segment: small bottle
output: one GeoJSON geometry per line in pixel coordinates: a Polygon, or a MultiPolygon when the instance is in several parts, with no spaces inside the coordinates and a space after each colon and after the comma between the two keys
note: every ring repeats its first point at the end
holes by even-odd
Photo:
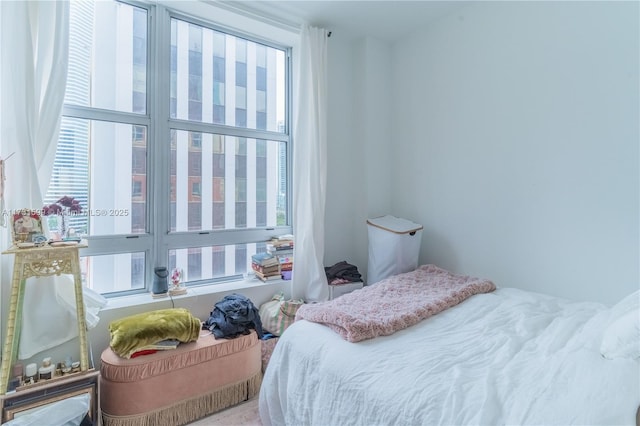
{"type": "Polygon", "coordinates": [[[15,363],[12,369],[12,378],[9,383],[9,390],[11,390],[15,389],[23,384],[23,365],[20,363],[15,363]]]}
{"type": "Polygon", "coordinates": [[[51,364],[51,359],[52,358],[48,357],[44,359],[42,365],[39,369],[38,371],[39,375],[39,380],[47,380],[52,378],[53,376],[53,372],[55,369],[55,365],[51,364]]]}
{"type": "Polygon", "coordinates": [[[25,383],[29,383],[30,384],[34,383],[37,379],[38,369],[37,364],[33,363],[31,363],[26,365],[25,370],[25,383]]]}
{"type": "Polygon", "coordinates": [[[13,365],[12,374],[15,377],[22,377],[23,375],[23,364],[19,363],[17,363],[13,365]]]}

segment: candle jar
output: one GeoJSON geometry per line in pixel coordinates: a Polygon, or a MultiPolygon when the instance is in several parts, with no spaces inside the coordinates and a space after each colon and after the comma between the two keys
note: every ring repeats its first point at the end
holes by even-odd
{"type": "Polygon", "coordinates": [[[32,383],[36,381],[37,379],[38,369],[37,364],[33,363],[31,363],[26,365],[25,370],[25,383],[32,383]]]}
{"type": "Polygon", "coordinates": [[[56,366],[51,363],[51,359],[51,357],[44,358],[42,365],[38,370],[39,378],[41,380],[48,380],[52,378],[55,367],[56,366]]]}

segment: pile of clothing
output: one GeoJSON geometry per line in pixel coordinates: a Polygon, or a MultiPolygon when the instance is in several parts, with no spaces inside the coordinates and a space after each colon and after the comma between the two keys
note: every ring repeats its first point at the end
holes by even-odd
{"type": "Polygon", "coordinates": [[[216,338],[231,338],[245,334],[249,334],[252,329],[256,330],[259,338],[262,338],[263,334],[262,325],[258,309],[255,306],[248,298],[243,295],[234,293],[226,296],[221,300],[215,304],[209,318],[203,324],[203,329],[207,329],[211,331],[216,338]]]}
{"type": "Polygon", "coordinates": [[[325,267],[325,271],[327,279],[329,285],[337,285],[342,284],[362,281],[361,275],[358,270],[356,266],[350,264],[345,261],[342,261],[337,263],[330,267],[325,267]]]}

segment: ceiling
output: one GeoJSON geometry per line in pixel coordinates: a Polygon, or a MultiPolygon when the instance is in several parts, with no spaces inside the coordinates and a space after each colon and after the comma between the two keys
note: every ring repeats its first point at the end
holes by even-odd
{"type": "Polygon", "coordinates": [[[329,0],[320,1],[316,0],[307,1],[303,0],[286,1],[278,0],[259,0],[224,2],[232,3],[235,8],[240,8],[273,21],[291,25],[299,25],[303,22],[329,30],[336,34],[342,33],[348,36],[363,37],[371,37],[391,42],[396,41],[411,32],[424,27],[430,23],[464,6],[470,2],[453,0],[445,1],[430,1],[426,0],[402,1],[387,1],[353,0],[349,1],[329,0]]]}

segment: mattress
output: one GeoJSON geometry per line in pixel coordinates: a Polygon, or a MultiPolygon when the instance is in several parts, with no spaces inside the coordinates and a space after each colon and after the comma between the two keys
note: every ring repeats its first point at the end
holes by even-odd
{"type": "Polygon", "coordinates": [[[264,425],[464,425],[468,424],[601,425],[634,425],[640,400],[640,361],[632,359],[605,360],[599,352],[601,337],[609,314],[606,306],[598,303],[575,302],[511,288],[501,288],[492,293],[475,295],[460,304],[394,334],[354,343],[349,342],[326,326],[304,320],[297,321],[286,330],[275,347],[264,377],[259,399],[261,420],[264,425]]]}
{"type": "Polygon", "coordinates": [[[115,425],[138,424],[142,421],[153,424],[184,424],[252,397],[259,389],[261,378],[261,345],[255,331],[232,339],[217,339],[208,331],[203,331],[197,341],[180,344],[178,348],[128,359],[121,358],[109,348],[103,351],[101,358],[101,374],[100,397],[104,425],[115,425]]]}

